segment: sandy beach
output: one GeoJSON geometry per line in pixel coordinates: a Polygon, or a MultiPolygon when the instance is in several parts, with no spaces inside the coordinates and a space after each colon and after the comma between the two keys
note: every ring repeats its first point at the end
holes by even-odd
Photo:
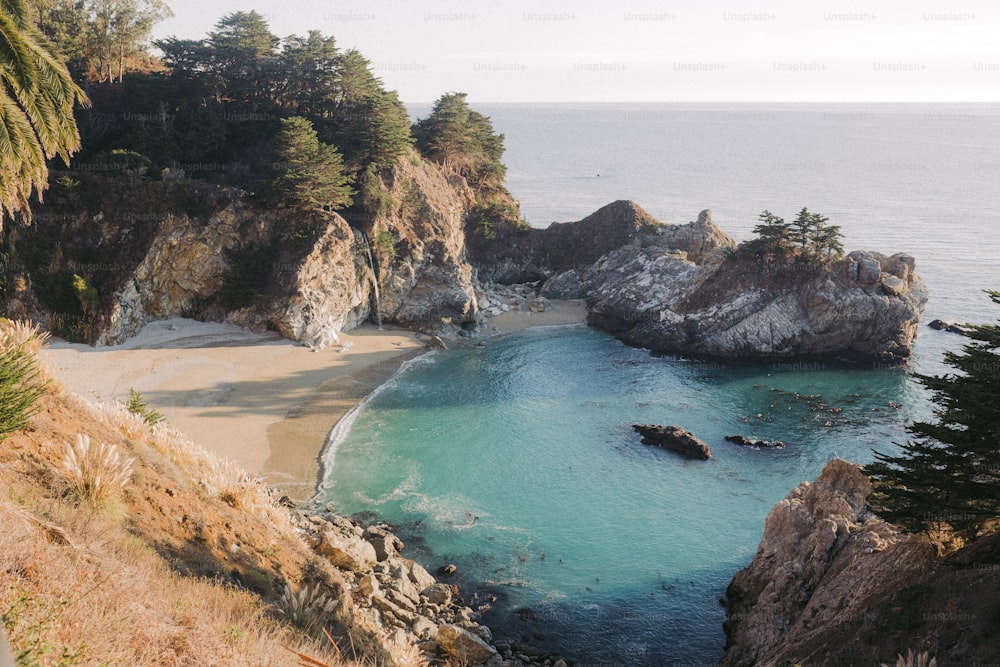
{"type": "MultiPolygon", "coordinates": [[[[53,339],[42,355],[55,378],[89,401],[127,400],[130,388],[134,388],[175,427],[215,454],[234,462],[295,499],[307,499],[315,491],[319,470],[319,456],[333,427],[354,406],[395,374],[403,363],[428,349],[415,333],[398,327],[365,325],[341,335],[341,343],[317,352],[272,333],[260,334],[229,325],[176,318],[152,323],[122,345],[96,348],[53,339]]],[[[581,301],[554,302],[551,310],[542,313],[508,312],[488,320],[484,335],[511,332],[535,326],[555,326],[584,322],[587,311],[581,301]]]]}

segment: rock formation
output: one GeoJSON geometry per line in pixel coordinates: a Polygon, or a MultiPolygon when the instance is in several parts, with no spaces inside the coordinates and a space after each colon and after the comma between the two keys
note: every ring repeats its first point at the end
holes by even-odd
{"type": "Polygon", "coordinates": [[[708,445],[683,428],[675,426],[645,425],[634,424],[632,428],[642,436],[641,443],[648,445],[653,445],[668,449],[689,458],[704,460],[711,459],[712,455],[708,445]]]}
{"type": "MultiPolygon", "coordinates": [[[[616,202],[579,222],[530,233],[510,252],[521,273],[543,281],[540,293],[549,298],[587,298],[590,325],[611,332],[625,342],[657,352],[726,359],[767,359],[836,354],[893,363],[907,360],[928,294],[914,269],[914,258],[900,253],[889,257],[878,253],[858,251],[832,262],[774,264],[732,252],[736,244],[715,225],[709,211],[702,211],[697,220],[686,225],[661,225],[632,202],[616,202]]],[[[507,273],[518,273],[507,265],[507,273]]]]}
{"type": "Polygon", "coordinates": [[[373,216],[352,211],[341,215],[322,211],[264,210],[241,191],[195,182],[139,182],[86,174],[88,201],[56,189],[39,210],[34,227],[19,230],[16,244],[21,265],[11,281],[23,288],[10,293],[8,307],[70,337],[100,344],[116,344],[135,334],[146,322],[179,316],[234,323],[256,330],[273,329],[288,338],[319,347],[335,342],[340,331],[352,328],[373,314],[373,276],[380,284],[382,319],[430,334],[448,334],[476,325],[479,318],[472,269],[465,257],[464,217],[476,199],[464,180],[427,161],[408,154],[383,175],[386,206],[373,216]],[[370,267],[363,229],[370,233],[377,228],[385,245],[376,249],[377,272],[370,267]],[[97,297],[84,304],[74,291],[74,275],[83,279],[97,297]]]}
{"type": "Polygon", "coordinates": [[[802,483],[768,513],[759,549],[751,564],[735,575],[728,589],[727,642],[723,667],[782,664],[835,665],[892,663],[909,649],[935,654],[939,664],[978,664],[1000,653],[1000,638],[995,628],[1000,607],[995,596],[1000,560],[1000,535],[988,536],[941,559],[927,537],[906,535],[872,514],[865,505],[872,485],[857,465],[841,460],[830,461],[816,481],[802,483]]]}

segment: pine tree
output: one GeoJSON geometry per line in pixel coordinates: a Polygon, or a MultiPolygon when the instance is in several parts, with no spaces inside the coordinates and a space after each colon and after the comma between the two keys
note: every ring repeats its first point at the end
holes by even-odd
{"type": "Polygon", "coordinates": [[[489,118],[470,109],[464,93],[447,93],[437,100],[428,118],[419,120],[414,126],[413,133],[418,149],[428,158],[458,171],[478,187],[485,185],[501,187],[505,170],[501,161],[504,150],[504,135],[496,133],[489,118]]]}
{"type": "MultiPolygon", "coordinates": [[[[918,438],[902,446],[903,453],[895,457],[876,451],[876,461],[864,469],[876,486],[870,504],[881,517],[914,532],[947,525],[962,536],[972,537],[988,523],[1000,517],[1000,353],[1000,325],[970,325],[965,335],[974,341],[964,345],[961,353],[946,352],[943,360],[959,373],[940,376],[915,375],[919,382],[932,391],[937,406],[935,423],[915,422],[907,430],[918,438]]],[[[995,303],[1000,304],[1000,292],[987,292],[995,303]]]]}
{"type": "Polygon", "coordinates": [[[786,255],[786,250],[789,245],[790,225],[782,218],[775,215],[768,210],[764,210],[759,217],[759,223],[752,231],[756,238],[748,243],[746,247],[750,252],[773,256],[777,261],[783,261],[786,255]]]}
{"type": "Polygon", "coordinates": [[[349,205],[353,194],[349,179],[344,170],[343,159],[335,147],[320,142],[311,122],[299,116],[281,120],[281,130],[276,141],[276,176],[271,182],[272,192],[280,202],[291,206],[328,208],[336,211],[349,205]]]}

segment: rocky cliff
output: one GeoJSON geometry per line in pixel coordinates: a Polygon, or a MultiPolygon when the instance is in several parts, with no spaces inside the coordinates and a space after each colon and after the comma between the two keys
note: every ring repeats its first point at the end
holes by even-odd
{"type": "Polygon", "coordinates": [[[99,344],[117,344],[136,333],[148,321],[179,316],[235,323],[255,330],[272,329],[289,338],[320,346],[336,341],[337,334],[369,318],[378,304],[380,317],[427,333],[444,334],[475,325],[478,315],[471,267],[465,260],[464,216],[475,199],[465,182],[411,153],[379,177],[384,201],[376,215],[352,210],[343,216],[330,212],[263,209],[239,190],[186,181],[149,181],[84,174],[74,185],[56,186],[36,215],[34,226],[17,230],[9,245],[7,309],[13,317],[30,317],[66,336],[99,344]]]}
{"type": "Polygon", "coordinates": [[[980,664],[1000,654],[1000,603],[995,594],[1000,576],[1000,535],[993,535],[941,558],[928,538],[903,534],[874,515],[865,506],[872,487],[857,465],[839,459],[829,462],[817,480],[799,485],[768,514],[761,543],[751,564],[735,575],[728,589],[727,644],[722,666],[795,664],[820,665],[868,665],[895,662],[896,656],[911,650],[936,656],[939,666],[980,664]]]}
{"type": "Polygon", "coordinates": [[[512,252],[523,272],[542,280],[541,294],[550,298],[586,298],[590,309],[589,324],[612,333],[628,344],[648,348],[655,352],[732,359],[753,359],[838,354],[897,363],[908,358],[928,293],[915,272],[915,259],[903,253],[889,257],[873,252],[854,252],[837,261],[773,264],[734,251],[735,243],[714,224],[710,211],[703,211],[696,221],[683,225],[662,225],[631,202],[615,202],[576,224],[557,225],[530,235],[512,252]]]}

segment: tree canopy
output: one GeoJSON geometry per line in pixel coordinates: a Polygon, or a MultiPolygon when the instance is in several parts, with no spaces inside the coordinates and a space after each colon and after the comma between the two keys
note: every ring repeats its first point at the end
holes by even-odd
{"type": "Polygon", "coordinates": [[[759,215],[759,224],[752,229],[755,238],[741,245],[739,252],[756,255],[760,258],[781,263],[791,260],[801,259],[814,264],[841,256],[843,252],[841,227],[834,225],[828,225],[829,218],[802,207],[795,220],[790,223],[766,210],[759,215]]]}
{"type": "Polygon", "coordinates": [[[72,70],[86,74],[92,81],[121,81],[127,70],[148,59],[146,48],[153,26],[160,21],[173,15],[169,7],[161,0],[30,0],[35,22],[39,29],[57,48],[72,70]]]}
{"type": "Polygon", "coordinates": [[[68,165],[70,155],[80,148],[80,137],[73,114],[75,104],[88,102],[83,92],[72,80],[65,66],[53,53],[52,47],[31,22],[28,9],[23,0],[0,0],[0,223],[8,214],[20,214],[30,221],[29,198],[34,190],[40,195],[47,186],[48,173],[46,160],[59,155],[68,165]]]}
{"type": "MultiPolygon", "coordinates": [[[[873,480],[875,488],[870,504],[881,517],[914,532],[947,526],[965,537],[972,537],[990,523],[1000,519],[1000,364],[1000,325],[969,325],[966,335],[970,340],[959,353],[946,352],[943,361],[958,372],[941,376],[915,374],[916,379],[934,395],[936,422],[915,422],[907,428],[916,438],[901,446],[902,453],[894,456],[876,451],[876,461],[864,469],[873,480]]],[[[987,292],[994,302],[1000,304],[1000,292],[987,292]]]]}
{"type": "Polygon", "coordinates": [[[504,150],[503,144],[504,136],[495,132],[489,118],[471,109],[467,102],[467,93],[452,92],[444,95],[436,101],[430,115],[414,124],[413,132],[418,148],[428,158],[458,171],[479,187],[502,186],[505,170],[501,161],[504,150]]]}
{"type": "Polygon", "coordinates": [[[277,137],[275,153],[277,160],[274,166],[276,174],[270,183],[273,195],[279,202],[294,206],[326,208],[335,210],[348,206],[353,195],[348,176],[344,173],[342,157],[335,147],[320,142],[312,125],[306,118],[293,117],[281,120],[281,130],[277,137]]]}

